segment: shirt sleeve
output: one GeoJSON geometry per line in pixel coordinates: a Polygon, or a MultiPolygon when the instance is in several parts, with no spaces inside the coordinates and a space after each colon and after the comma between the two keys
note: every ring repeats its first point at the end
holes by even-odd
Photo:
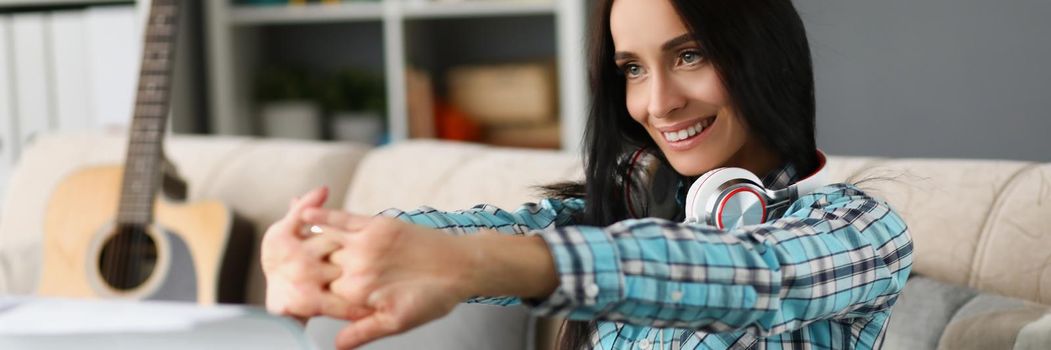
{"type": "MultiPolygon", "coordinates": [[[[573,217],[584,210],[584,200],[577,198],[568,199],[545,199],[535,203],[527,203],[512,211],[507,211],[488,204],[481,204],[466,210],[443,212],[427,206],[408,212],[397,209],[388,209],[378,214],[393,217],[415,224],[437,229],[453,235],[463,235],[475,233],[482,229],[491,229],[504,234],[515,235],[535,234],[544,230],[573,224],[573,217]]],[[[498,296],[494,297],[474,297],[467,300],[468,303],[479,303],[499,305],[512,305],[521,303],[520,298],[507,296],[498,296]]]]}
{"type": "Polygon", "coordinates": [[[678,223],[659,219],[636,219],[622,221],[608,227],[572,226],[546,228],[540,233],[551,249],[561,284],[551,295],[541,300],[525,300],[536,315],[566,317],[579,320],[609,320],[647,326],[689,328],[712,333],[744,330],[762,336],[796,330],[820,319],[869,317],[892,306],[903,287],[911,269],[912,242],[905,223],[886,203],[873,199],[851,185],[835,184],[799,199],[788,208],[782,218],[767,223],[723,231],[707,225],[678,223]]]}

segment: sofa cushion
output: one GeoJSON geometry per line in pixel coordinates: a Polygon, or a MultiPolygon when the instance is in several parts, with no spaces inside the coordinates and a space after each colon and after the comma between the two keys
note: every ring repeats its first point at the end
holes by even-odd
{"type": "Polygon", "coordinates": [[[938,349],[959,349],[963,350],[998,349],[1051,349],[1051,315],[1047,307],[1018,299],[1008,298],[988,294],[984,294],[976,297],[961,308],[946,327],[941,337],[938,349]]]}
{"type": "Polygon", "coordinates": [[[443,210],[464,209],[483,202],[507,209],[517,208],[520,204],[539,199],[542,194],[534,187],[561,181],[583,179],[580,157],[574,154],[550,151],[490,147],[474,144],[424,140],[404,142],[390,147],[379,148],[369,153],[360,165],[358,174],[348,190],[347,201],[344,206],[347,210],[364,214],[374,214],[388,208],[411,209],[424,205],[443,210]]]}
{"type": "Polygon", "coordinates": [[[976,349],[1051,349],[1051,313],[1047,306],[1018,299],[983,293],[971,288],[941,282],[922,276],[913,275],[910,279],[894,307],[884,344],[886,349],[976,349]]]}
{"type": "Polygon", "coordinates": [[[946,326],[961,307],[966,304],[979,293],[974,290],[940,282],[921,276],[911,276],[893,309],[884,344],[885,348],[893,349],[933,350],[938,347],[939,340],[946,326]]]}
{"type": "Polygon", "coordinates": [[[975,253],[975,261],[969,285],[979,289],[1039,302],[1045,304],[1051,304],[1051,164],[1042,164],[1029,167],[1017,173],[1009,184],[1005,186],[990,211],[975,253]]]}

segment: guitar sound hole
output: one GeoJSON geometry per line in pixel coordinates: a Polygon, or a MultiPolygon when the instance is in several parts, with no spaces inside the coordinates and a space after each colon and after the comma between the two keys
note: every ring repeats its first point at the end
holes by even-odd
{"type": "Polygon", "coordinates": [[[99,257],[99,262],[100,271],[104,281],[113,288],[122,291],[127,291],[141,286],[153,273],[157,260],[157,251],[155,242],[146,232],[145,227],[134,225],[122,226],[116,234],[111,236],[104,245],[99,257]]]}

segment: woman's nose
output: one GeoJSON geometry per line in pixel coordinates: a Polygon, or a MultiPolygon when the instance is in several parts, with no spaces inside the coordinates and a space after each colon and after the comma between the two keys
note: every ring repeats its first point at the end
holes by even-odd
{"type": "Polygon", "coordinates": [[[658,75],[651,79],[650,94],[650,99],[648,109],[650,116],[657,118],[664,118],[685,105],[686,99],[673,80],[658,75]]]}

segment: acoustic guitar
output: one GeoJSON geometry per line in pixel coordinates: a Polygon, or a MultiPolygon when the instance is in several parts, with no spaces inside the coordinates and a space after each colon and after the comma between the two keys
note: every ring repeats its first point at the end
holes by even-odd
{"type": "Polygon", "coordinates": [[[247,268],[253,241],[252,227],[219,201],[185,203],[186,184],[177,176],[174,166],[165,158],[162,144],[169,108],[171,75],[177,29],[177,16],[181,0],[153,0],[144,40],[143,55],[125,164],[84,168],[63,179],[53,192],[45,216],[42,272],[37,293],[44,296],[192,301],[204,304],[243,302],[247,268]]]}

